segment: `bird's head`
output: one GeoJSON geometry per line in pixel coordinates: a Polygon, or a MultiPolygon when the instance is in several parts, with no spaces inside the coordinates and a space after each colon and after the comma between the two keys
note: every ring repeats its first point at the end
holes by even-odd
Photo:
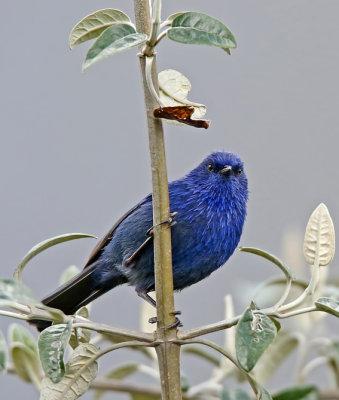
{"type": "Polygon", "coordinates": [[[244,170],[244,166],[240,158],[232,153],[222,152],[214,152],[204,159],[202,163],[191,172],[191,178],[196,179],[204,186],[226,186],[235,190],[243,191],[247,198],[247,179],[244,170]]]}

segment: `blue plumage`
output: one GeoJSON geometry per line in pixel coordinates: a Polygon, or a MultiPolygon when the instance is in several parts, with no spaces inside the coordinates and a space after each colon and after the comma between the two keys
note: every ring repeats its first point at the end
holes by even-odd
{"type": "MultiPolygon", "coordinates": [[[[211,154],[199,165],[185,176],[169,184],[170,206],[172,212],[177,212],[175,219],[176,223],[172,228],[173,280],[175,290],[181,290],[205,278],[227,261],[234,251],[240,239],[246,215],[246,204],[248,197],[247,179],[240,159],[232,153],[217,152],[211,154]]],[[[139,294],[154,290],[153,243],[149,242],[131,264],[125,265],[126,261],[146,239],[146,233],[152,226],[152,199],[150,194],[123,217],[118,222],[95,249],[83,271],[71,281],[43,300],[44,303],[62,310],[66,313],[71,313],[117,285],[124,283],[134,286],[139,294]]]]}

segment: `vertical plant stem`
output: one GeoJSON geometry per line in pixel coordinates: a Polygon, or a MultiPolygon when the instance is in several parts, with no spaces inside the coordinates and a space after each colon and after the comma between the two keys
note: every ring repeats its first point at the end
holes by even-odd
{"type": "MultiPolygon", "coordinates": [[[[172,342],[177,338],[176,327],[165,329],[175,321],[174,312],[173,284],[172,265],[171,236],[170,227],[166,224],[158,225],[163,221],[168,220],[170,213],[165,149],[163,129],[161,120],[153,117],[153,109],[159,107],[149,90],[145,76],[146,56],[142,54],[139,58],[140,62],[146,108],[152,175],[153,197],[154,249],[155,281],[158,323],[157,328],[157,336],[161,343],[156,348],[158,359],[162,391],[162,398],[168,400],[176,400],[181,399],[180,374],[180,346],[172,342]]],[[[151,19],[149,5],[149,0],[134,0],[136,23],[137,31],[148,34],[151,32],[151,19]]],[[[152,78],[156,91],[158,86],[157,77],[157,72],[155,56],[153,54],[152,78]]]]}

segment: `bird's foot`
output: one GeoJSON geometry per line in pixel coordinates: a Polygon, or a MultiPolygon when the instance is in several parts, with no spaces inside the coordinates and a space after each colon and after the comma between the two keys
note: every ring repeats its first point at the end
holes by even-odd
{"type": "Polygon", "coordinates": [[[174,218],[179,213],[175,211],[175,212],[170,213],[170,217],[167,219],[161,222],[160,223],[153,226],[146,232],[146,236],[148,237],[153,236],[153,232],[154,228],[162,225],[167,224],[170,226],[174,226],[176,224],[176,220],[175,222],[174,218]]]}
{"type": "MultiPolygon", "coordinates": [[[[176,327],[182,327],[183,325],[180,320],[180,319],[176,317],[174,322],[167,326],[161,328],[164,329],[170,329],[176,327]]],[[[153,317],[149,319],[148,322],[152,324],[157,323],[158,321],[157,317],[153,317]]],[[[173,315],[180,315],[181,313],[181,311],[175,311],[169,314],[173,315]]]]}

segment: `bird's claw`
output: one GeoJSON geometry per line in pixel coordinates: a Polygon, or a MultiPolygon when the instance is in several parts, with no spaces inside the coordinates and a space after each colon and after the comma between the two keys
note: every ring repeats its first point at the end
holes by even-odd
{"type": "Polygon", "coordinates": [[[170,213],[170,217],[167,219],[161,222],[160,223],[153,226],[146,232],[146,236],[148,236],[148,237],[153,235],[153,229],[158,226],[160,226],[166,224],[167,224],[172,227],[173,226],[177,223],[176,222],[174,219],[178,212],[175,211],[175,212],[170,213]]]}
{"type": "MultiPolygon", "coordinates": [[[[164,329],[170,329],[176,327],[182,327],[183,325],[179,319],[179,318],[176,317],[174,322],[167,326],[161,328],[164,329]]],[[[149,318],[148,322],[152,324],[157,323],[158,321],[157,317],[151,317],[153,318],[149,318]]],[[[175,316],[177,315],[181,315],[181,311],[173,311],[175,312],[171,312],[170,314],[175,316]]]]}

